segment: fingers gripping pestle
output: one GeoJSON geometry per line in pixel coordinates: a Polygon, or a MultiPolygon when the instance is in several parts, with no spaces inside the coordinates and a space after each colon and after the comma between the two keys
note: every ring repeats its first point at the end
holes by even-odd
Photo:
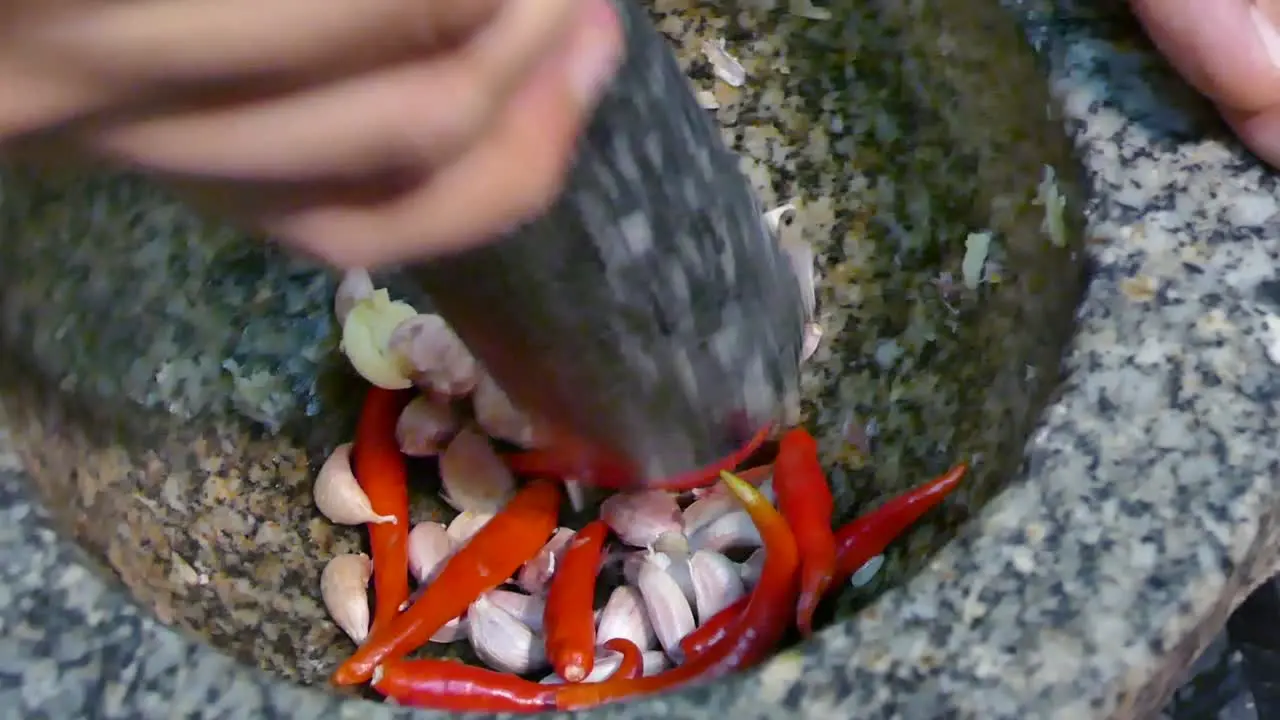
{"type": "MultiPolygon", "coordinates": [[[[589,448],[623,470],[605,484],[648,485],[709,465],[734,453],[797,402],[803,311],[797,280],[761,219],[759,203],[707,112],[700,107],[666,42],[634,0],[614,0],[628,43],[625,62],[582,137],[562,196],[544,215],[519,227],[496,243],[413,267],[408,272],[516,403],[549,421],[568,445],[589,448]]],[[[581,480],[604,482],[584,468],[581,480]]]]}

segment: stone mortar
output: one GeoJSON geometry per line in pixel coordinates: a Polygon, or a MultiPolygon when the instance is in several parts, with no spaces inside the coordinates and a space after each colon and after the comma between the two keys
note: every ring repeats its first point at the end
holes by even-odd
{"type": "MultiPolygon", "coordinates": [[[[877,593],[843,599],[842,611],[864,608],[756,671],[727,681],[601,712],[600,717],[825,715],[859,717],[1138,717],[1156,708],[1245,592],[1276,569],[1274,364],[1280,361],[1280,284],[1275,277],[1273,179],[1226,138],[1207,112],[1153,57],[1126,16],[1073,4],[996,6],[968,0],[912,11],[866,3],[847,28],[772,15],[768,26],[657,1],[654,12],[702,87],[698,40],[723,33],[759,79],[739,98],[722,87],[720,113],[767,203],[799,195],[822,260],[822,309],[831,341],[807,377],[809,423],[819,429],[846,516],[965,454],[984,458],[965,492],[896,548],[877,593]],[[1032,203],[1043,163],[1055,165],[1069,193],[1074,165],[1084,165],[1089,222],[1083,248],[1049,246],[1032,203]],[[991,267],[1005,276],[975,292],[946,287],[944,271],[957,277],[966,232],[996,231],[991,267]],[[1091,270],[1060,376],[1058,358],[1078,285],[1077,259],[1091,270]],[[1045,104],[1049,88],[1062,104],[1078,161],[1070,162],[1045,104]],[[850,422],[880,428],[865,456],[842,449],[850,422]],[[1044,74],[1025,64],[1009,19],[1017,19],[1040,52],[1044,74]]],[[[347,651],[315,597],[319,564],[360,540],[317,519],[307,493],[317,457],[348,433],[356,386],[334,361],[329,277],[199,219],[134,179],[44,177],[13,169],[0,176],[0,422],[1,568],[0,694],[23,717],[387,717],[406,712],[305,687],[347,651]]],[[[422,497],[418,517],[437,511],[422,497]]]]}

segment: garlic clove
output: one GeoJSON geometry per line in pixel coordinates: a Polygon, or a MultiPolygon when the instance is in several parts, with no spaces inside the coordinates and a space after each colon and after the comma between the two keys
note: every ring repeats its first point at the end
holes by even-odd
{"type": "Polygon", "coordinates": [[[516,493],[516,479],[493,448],[489,439],[470,428],[464,428],[449,443],[439,459],[439,472],[441,480],[441,498],[456,509],[463,512],[494,514],[501,510],[516,493]]]}
{"type": "MultiPolygon", "coordinates": [[[[691,570],[689,564],[689,549],[687,543],[682,552],[659,552],[656,547],[643,554],[644,562],[652,562],[668,573],[681,589],[691,606],[695,603],[695,594],[691,570]]],[[[635,572],[638,579],[638,568],[635,572]]],[[[643,568],[643,563],[637,567],[643,568]]]]}
{"type": "Polygon", "coordinates": [[[761,547],[763,543],[759,532],[749,515],[744,510],[736,510],[712,521],[690,537],[690,546],[694,551],[707,550],[722,552],[730,548],[753,547],[761,547]]]}
{"type": "Polygon", "coordinates": [[[666,570],[653,561],[645,563],[639,572],[636,585],[644,601],[646,611],[660,645],[669,657],[677,657],[679,652],[679,642],[696,627],[692,609],[681,588],[666,570]]]}
{"type": "Polygon", "coordinates": [[[409,402],[399,417],[396,427],[396,437],[401,452],[412,457],[428,457],[438,455],[441,451],[459,431],[460,421],[452,405],[446,400],[434,396],[420,395],[409,402]]]}
{"type": "MultiPolygon", "coordinates": [[[[696,500],[683,510],[682,517],[683,528],[686,535],[692,535],[704,527],[720,517],[741,508],[740,504],[731,493],[718,491],[704,493],[696,500]]],[[[717,483],[714,488],[723,488],[722,484],[717,483]]]]}
{"type": "Polygon", "coordinates": [[[546,602],[544,598],[503,589],[496,589],[486,593],[487,599],[496,606],[505,611],[530,628],[535,633],[543,632],[543,626],[546,602]]]}
{"type": "Polygon", "coordinates": [[[364,269],[351,269],[344,272],[343,276],[336,289],[334,304],[335,314],[337,321],[340,326],[344,324],[347,317],[356,303],[371,296],[375,290],[370,274],[364,269]]]}
{"type": "Polygon", "coordinates": [[[434,633],[428,642],[442,644],[447,644],[461,640],[469,637],[469,625],[468,616],[464,616],[451,620],[434,633]]]}
{"type": "Polygon", "coordinates": [[[487,434],[526,448],[537,447],[546,443],[549,437],[549,433],[546,428],[527,413],[517,408],[511,401],[508,396],[487,373],[481,373],[471,400],[476,421],[487,434]]]}
{"type": "Polygon", "coordinates": [[[624,543],[638,547],[650,547],[665,533],[681,533],[683,529],[681,512],[674,495],[663,490],[647,490],[637,492],[617,493],[606,499],[601,505],[600,516],[624,543]]]}
{"type": "Polygon", "coordinates": [[[565,479],[563,483],[571,508],[575,512],[581,512],[586,506],[586,488],[581,481],[565,479]]]}
{"type": "Polygon", "coordinates": [[[419,584],[429,584],[454,552],[454,544],[444,524],[435,522],[425,522],[417,525],[410,531],[408,543],[409,570],[419,584]]]}
{"type": "Polygon", "coordinates": [[[793,202],[789,202],[769,210],[763,213],[762,217],[766,226],[775,237],[779,237],[784,226],[788,226],[794,223],[797,213],[797,207],[793,202]]]}
{"type": "Polygon", "coordinates": [[[765,554],[765,548],[761,547],[754,551],[744,562],[739,565],[740,576],[746,586],[751,587],[757,584],[762,572],[766,555],[765,554]]]}
{"type": "Polygon", "coordinates": [[[517,674],[523,674],[542,669],[548,665],[543,638],[537,635],[526,625],[482,595],[471,606],[468,612],[469,633],[471,644],[477,655],[485,664],[497,670],[517,674]]]}
{"type": "Polygon", "coordinates": [[[374,512],[368,497],[361,488],[354,474],[351,463],[352,444],[345,443],[336,447],[320,468],[313,489],[314,502],[322,514],[332,522],[343,525],[397,523],[397,518],[392,515],[379,515],[374,512]]]}
{"type": "Polygon", "coordinates": [[[516,576],[516,584],[525,591],[535,595],[543,593],[558,567],[559,561],[575,534],[574,530],[562,527],[557,530],[534,558],[524,564],[516,576]]]}
{"type": "MultiPolygon", "coordinates": [[[[619,667],[622,660],[622,654],[611,650],[601,650],[595,657],[593,670],[580,682],[589,683],[601,682],[612,677],[619,667]]],[[[649,676],[657,674],[668,668],[669,663],[665,654],[660,651],[647,651],[642,653],[642,676],[649,676]]],[[[540,680],[540,684],[562,684],[566,681],[558,675],[553,673],[540,680]]]]}
{"type": "Polygon", "coordinates": [[[652,545],[652,550],[669,555],[673,557],[687,557],[690,552],[690,548],[688,540],[684,533],[680,532],[667,532],[658,537],[652,545]]]}
{"type": "Polygon", "coordinates": [[[368,297],[355,303],[343,323],[342,350],[358,373],[372,384],[387,389],[405,389],[412,386],[408,367],[388,349],[392,332],[403,321],[417,314],[413,307],[405,303],[391,300],[386,289],[378,289],[368,297]]]}
{"type": "Polygon", "coordinates": [[[414,382],[420,387],[448,397],[461,397],[474,391],[481,374],[480,366],[463,342],[439,315],[422,313],[406,319],[395,328],[388,341],[388,347],[407,367],[414,382]]]}
{"type": "Polygon", "coordinates": [[[602,646],[611,639],[622,638],[630,641],[643,651],[653,649],[657,644],[657,639],[640,591],[633,585],[622,585],[613,590],[600,615],[596,632],[596,645],[602,646]]]}
{"type": "Polygon", "coordinates": [[[494,517],[494,513],[481,513],[465,511],[459,513],[447,527],[447,533],[453,542],[455,550],[466,544],[470,539],[494,517]]]}
{"type": "Polygon", "coordinates": [[[746,589],[740,574],[739,566],[720,553],[702,550],[694,553],[688,563],[692,577],[697,615],[700,621],[704,622],[745,595],[746,589]]]}
{"type": "Polygon", "coordinates": [[[370,614],[367,588],[372,574],[372,563],[367,555],[361,553],[338,555],[331,559],[322,570],[320,581],[322,601],[336,624],[358,645],[367,637],[370,623],[370,614]]]}

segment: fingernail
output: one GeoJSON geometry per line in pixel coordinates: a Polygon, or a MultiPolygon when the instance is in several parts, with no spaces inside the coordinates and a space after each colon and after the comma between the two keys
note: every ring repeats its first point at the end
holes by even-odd
{"type": "Polygon", "coordinates": [[[1263,10],[1256,3],[1250,5],[1249,11],[1251,19],[1273,65],[1280,67],[1280,31],[1263,10]]]}
{"type": "Polygon", "coordinates": [[[582,104],[587,107],[594,106],[606,90],[621,62],[623,50],[620,23],[609,0],[588,0],[583,11],[585,15],[578,29],[569,61],[570,81],[582,104]]]}

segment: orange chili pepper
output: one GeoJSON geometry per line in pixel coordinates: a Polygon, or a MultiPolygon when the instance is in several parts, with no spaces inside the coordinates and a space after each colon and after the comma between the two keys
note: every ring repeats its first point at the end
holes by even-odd
{"type": "Polygon", "coordinates": [[[837,545],[834,583],[842,584],[855,572],[874,557],[882,553],[891,542],[900,536],[926,512],[940,503],[962,480],[968,469],[968,464],[961,462],[933,480],[892,499],[838,529],[835,536],[837,545]]]}
{"type": "Polygon", "coordinates": [[[618,667],[608,679],[633,679],[643,676],[643,653],[634,642],[626,638],[612,638],[604,644],[605,648],[621,654],[621,660],[618,667]]]}
{"type": "Polygon", "coordinates": [[[686,662],[690,659],[701,654],[708,648],[715,644],[728,635],[742,614],[750,600],[751,595],[746,595],[729,606],[721,610],[684,637],[679,644],[680,650],[683,656],[682,661],[686,662]]]}
{"type": "MultiPolygon", "coordinates": [[[[551,447],[505,454],[506,465],[517,475],[536,477],[574,478],[596,486],[620,489],[634,489],[635,483],[630,473],[623,465],[600,454],[592,454],[586,450],[551,447]]],[[[645,487],[675,491],[692,489],[713,483],[720,472],[734,468],[752,455],[767,440],[771,427],[765,427],[758,431],[743,447],[726,457],[707,466],[656,482],[644,483],[645,487]]]]}
{"type": "Polygon", "coordinates": [[[836,541],[831,528],[834,504],[827,479],[819,461],[817,441],[803,428],[795,428],[785,433],[779,442],[779,451],[774,463],[774,485],[779,509],[792,529],[801,552],[801,589],[796,612],[796,625],[805,638],[812,634],[813,616],[822,597],[832,582],[836,564],[836,541]]]}
{"type": "Polygon", "coordinates": [[[373,569],[375,604],[372,631],[376,631],[394,618],[410,592],[408,556],[409,508],[407,468],[396,439],[395,428],[400,414],[410,398],[407,394],[374,386],[369,389],[360,413],[353,448],[353,471],[361,487],[366,494],[375,513],[396,517],[395,523],[367,523],[373,569]]]}
{"type": "Polygon", "coordinates": [[[557,707],[562,710],[574,710],[631,697],[664,691],[691,681],[713,679],[761,661],[773,650],[792,621],[798,589],[799,554],[795,538],[785,520],[753,486],[724,471],[721,477],[743,504],[759,529],[766,548],[766,559],[761,576],[734,631],[723,640],[679,667],[652,676],[629,679],[608,680],[590,684],[569,684],[558,686],[556,698],[557,707]]]}
{"type": "Polygon", "coordinates": [[[335,673],[331,681],[339,686],[368,682],[378,664],[400,658],[429,641],[430,637],[450,620],[463,614],[477,597],[503,583],[527,561],[536,555],[557,526],[561,495],[560,486],[552,481],[534,480],[522,488],[506,506],[474,535],[468,543],[452,556],[418,600],[391,622],[374,631],[349,659],[335,673]]]}
{"type": "Polygon", "coordinates": [[[553,687],[532,682],[516,676],[449,660],[427,659],[389,662],[377,667],[372,676],[372,688],[402,705],[453,712],[525,712],[555,709],[555,691],[553,687]]]}
{"type": "Polygon", "coordinates": [[[548,658],[557,674],[568,682],[574,683],[583,681],[594,667],[595,641],[595,624],[593,610],[594,593],[604,543],[609,533],[608,525],[602,520],[595,520],[579,530],[570,541],[552,578],[548,592],[544,612],[545,644],[548,658]]]}

